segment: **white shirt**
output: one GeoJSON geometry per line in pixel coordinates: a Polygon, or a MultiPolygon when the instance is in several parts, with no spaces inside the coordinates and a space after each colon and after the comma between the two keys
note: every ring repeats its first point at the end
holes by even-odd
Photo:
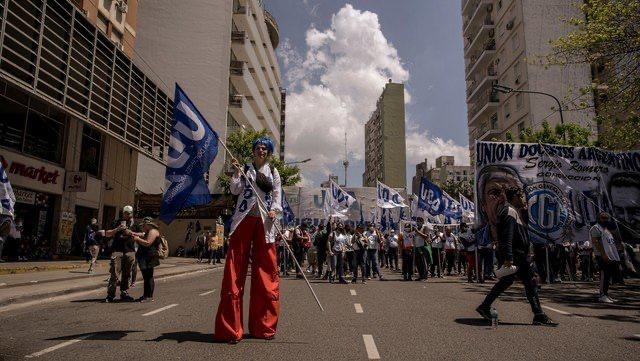
{"type": "Polygon", "coordinates": [[[455,250],[455,243],[457,239],[453,234],[451,234],[448,236],[445,235],[445,242],[444,246],[445,250],[455,250]]]}
{"type": "MultiPolygon", "coordinates": [[[[620,261],[619,255],[616,247],[614,238],[610,231],[599,224],[595,224],[590,230],[590,236],[595,239],[599,241],[603,247],[606,254],[609,259],[615,261],[620,261]]],[[[599,251],[598,247],[594,247],[594,254],[597,256],[602,256],[599,251]]]]}
{"type": "MultiPolygon", "coordinates": [[[[414,245],[417,247],[422,247],[424,246],[426,242],[425,238],[416,232],[411,232],[414,233],[414,245]]],[[[429,232],[426,226],[423,226],[420,231],[421,233],[425,234],[429,235],[428,231],[429,232]]]]}
{"type": "Polygon", "coordinates": [[[414,239],[415,233],[413,232],[407,232],[403,233],[403,245],[405,248],[413,246],[414,239]]]}
{"type": "Polygon", "coordinates": [[[342,234],[334,232],[335,242],[333,247],[333,251],[336,252],[341,252],[345,249],[348,236],[346,234],[342,234]]]}
{"type": "Polygon", "coordinates": [[[378,250],[379,248],[379,238],[376,232],[375,231],[373,232],[367,232],[366,234],[369,242],[368,249],[373,249],[378,250]]]}
{"type": "MultiPolygon", "coordinates": [[[[474,241],[474,236],[473,232],[469,229],[466,230],[466,231],[460,234],[459,238],[464,240],[468,242],[473,242],[471,246],[466,247],[466,251],[475,251],[476,249],[476,245],[474,241]]],[[[461,244],[462,246],[462,241],[461,244]]]]}
{"type": "Polygon", "coordinates": [[[391,235],[388,238],[388,247],[391,248],[397,248],[399,245],[399,239],[397,234],[391,235]]]}
{"type": "Polygon", "coordinates": [[[438,235],[432,240],[431,244],[433,249],[434,248],[440,249],[444,246],[442,244],[442,240],[440,236],[440,235],[438,235]]]}

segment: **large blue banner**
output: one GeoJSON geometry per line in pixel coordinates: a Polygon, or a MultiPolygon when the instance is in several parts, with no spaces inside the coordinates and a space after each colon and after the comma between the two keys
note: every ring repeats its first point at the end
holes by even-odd
{"type": "Polygon", "coordinates": [[[443,213],[446,205],[443,199],[443,191],[437,185],[433,183],[428,179],[423,177],[421,181],[420,191],[418,195],[418,207],[423,210],[428,212],[430,215],[435,216],[439,215],[443,213]]]}
{"type": "Polygon", "coordinates": [[[295,215],[289,203],[286,198],[284,191],[285,190],[282,190],[281,203],[282,203],[283,215],[283,221],[285,225],[288,225],[292,223],[295,219],[295,215]]]}
{"type": "Polygon", "coordinates": [[[192,206],[205,205],[211,202],[212,198],[205,180],[204,175],[209,169],[218,152],[218,136],[181,88],[176,83],[172,126],[168,158],[165,176],[167,186],[164,195],[159,218],[168,225],[179,211],[192,206]]]}

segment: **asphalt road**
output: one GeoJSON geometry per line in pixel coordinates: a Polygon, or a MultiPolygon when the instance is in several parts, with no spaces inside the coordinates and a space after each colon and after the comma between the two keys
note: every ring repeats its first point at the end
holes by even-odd
{"type": "MultiPolygon", "coordinates": [[[[103,293],[91,293],[0,313],[0,360],[22,360],[26,357],[50,360],[201,360],[214,358],[221,360],[294,360],[316,359],[339,360],[365,360],[375,358],[394,360],[456,360],[479,359],[529,360],[637,360],[640,353],[640,289],[637,283],[613,290],[610,294],[620,301],[618,305],[606,306],[595,304],[594,284],[544,286],[542,302],[550,316],[561,324],[556,328],[530,326],[532,316],[521,287],[514,287],[495,304],[500,313],[501,324],[495,329],[478,317],[473,309],[479,304],[490,285],[470,285],[453,276],[427,282],[400,282],[399,274],[390,274],[388,283],[373,280],[364,285],[332,285],[322,281],[311,280],[327,312],[320,312],[302,280],[283,279],[281,285],[282,312],[276,339],[271,341],[246,339],[236,345],[212,343],[213,322],[218,301],[222,270],[213,270],[193,275],[172,278],[156,284],[156,302],[102,304],[103,293]]],[[[140,283],[131,293],[135,296],[142,292],[140,283]]],[[[245,298],[245,310],[248,305],[248,291],[245,298]]]]}

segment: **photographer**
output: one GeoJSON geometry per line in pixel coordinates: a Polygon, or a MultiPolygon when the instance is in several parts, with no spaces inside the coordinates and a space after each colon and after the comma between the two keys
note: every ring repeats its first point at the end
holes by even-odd
{"type": "Polygon", "coordinates": [[[129,282],[133,265],[135,260],[135,242],[132,235],[126,233],[127,229],[138,233],[140,228],[135,225],[132,215],[133,211],[133,206],[126,205],[123,209],[122,218],[115,222],[112,229],[105,231],[105,237],[113,237],[112,252],[110,264],[110,274],[105,302],[109,303],[114,301],[118,280],[120,283],[120,299],[123,301],[133,301],[134,299],[128,294],[129,282]]]}

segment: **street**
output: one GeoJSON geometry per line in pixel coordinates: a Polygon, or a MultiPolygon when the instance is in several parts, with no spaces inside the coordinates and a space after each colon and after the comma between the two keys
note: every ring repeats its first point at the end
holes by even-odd
{"type": "MultiPolygon", "coordinates": [[[[327,312],[319,310],[303,281],[289,278],[281,281],[282,311],[276,339],[271,341],[246,339],[235,345],[212,343],[213,322],[218,301],[222,272],[220,268],[199,273],[177,276],[157,282],[154,303],[103,303],[104,291],[85,292],[63,300],[0,311],[0,360],[35,358],[51,360],[139,359],[196,360],[212,358],[238,360],[288,360],[311,359],[356,360],[377,359],[403,360],[424,359],[452,360],[497,358],[512,360],[533,359],[537,360],[596,359],[634,360],[640,350],[640,297],[640,288],[636,282],[612,290],[612,296],[618,299],[618,305],[594,304],[596,285],[563,283],[543,287],[541,300],[546,312],[561,325],[556,328],[530,326],[532,317],[520,285],[514,286],[494,305],[500,313],[500,325],[495,329],[473,311],[491,285],[467,284],[456,275],[426,282],[400,282],[399,273],[388,273],[389,282],[373,280],[364,285],[342,285],[310,280],[327,312]]],[[[245,292],[245,318],[248,313],[248,292],[245,292]]],[[[131,291],[135,297],[141,292],[141,284],[131,291]]]]}

